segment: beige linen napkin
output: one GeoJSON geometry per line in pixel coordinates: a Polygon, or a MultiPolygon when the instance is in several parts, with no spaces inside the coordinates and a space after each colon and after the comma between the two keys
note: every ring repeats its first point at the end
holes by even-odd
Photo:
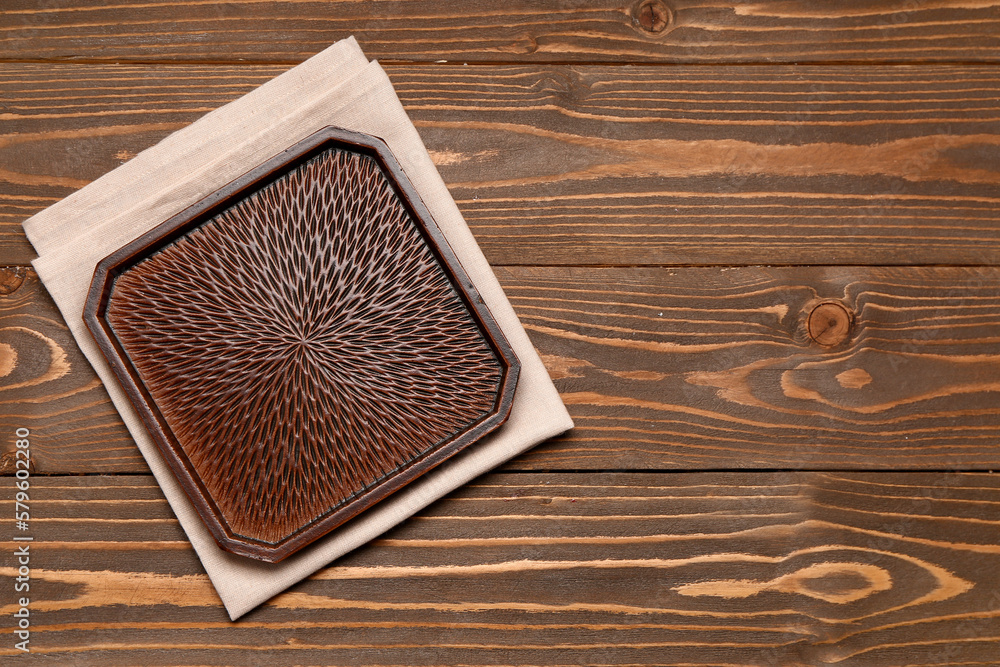
{"type": "Polygon", "coordinates": [[[347,38],[236,101],[210,113],[77,192],[24,222],[25,231],[40,256],[33,263],[87,358],[98,373],[204,565],[233,620],[347,552],[372,539],[440,497],[543,440],[572,428],[572,422],[552,383],[382,69],[376,62],[368,62],[353,38],[347,38]],[[329,124],[381,137],[392,150],[487,304],[523,364],[510,417],[502,428],[322,539],[280,563],[268,564],[229,554],[218,547],[170,471],[83,324],[82,310],[96,264],[108,254],[289,146],[329,124]]]}

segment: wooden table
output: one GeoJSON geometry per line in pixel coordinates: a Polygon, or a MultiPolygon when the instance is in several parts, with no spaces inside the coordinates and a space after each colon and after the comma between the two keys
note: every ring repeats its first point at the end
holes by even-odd
{"type": "MultiPolygon", "coordinates": [[[[983,665],[1000,663],[1000,475],[1000,351],[1000,3],[907,1],[830,3],[570,0],[325,2],[126,2],[108,10],[97,0],[7,0],[0,15],[0,264],[0,413],[4,472],[12,473],[15,428],[30,428],[34,467],[31,490],[31,656],[15,650],[14,522],[4,519],[0,637],[3,664],[279,665],[634,664],[737,665],[983,665]],[[174,131],[351,33],[383,64],[572,412],[578,427],[459,491],[232,624],[126,431],[29,265],[33,254],[19,223],[174,131]]],[[[0,479],[7,518],[13,513],[14,477],[0,479]]]]}

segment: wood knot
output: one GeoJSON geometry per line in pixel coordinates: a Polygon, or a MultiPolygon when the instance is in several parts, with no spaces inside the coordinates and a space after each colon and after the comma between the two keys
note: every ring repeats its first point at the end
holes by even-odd
{"type": "Polygon", "coordinates": [[[633,8],[633,21],[644,31],[653,34],[660,34],[666,31],[673,22],[673,13],[667,5],[661,0],[642,0],[633,8]]]}
{"type": "Polygon", "coordinates": [[[824,301],[814,306],[808,316],[806,326],[810,338],[816,343],[825,347],[833,347],[841,344],[847,340],[850,334],[853,323],[853,314],[845,305],[838,301],[824,301]]]}
{"type": "MultiPolygon", "coordinates": [[[[6,452],[0,455],[0,475],[8,476],[16,474],[17,468],[16,460],[17,460],[15,451],[6,452]]],[[[33,474],[36,472],[33,458],[28,460],[28,466],[29,474],[33,474]]]]}
{"type": "Polygon", "coordinates": [[[27,273],[25,267],[6,267],[0,269],[0,296],[7,296],[18,290],[24,282],[27,273]]]}

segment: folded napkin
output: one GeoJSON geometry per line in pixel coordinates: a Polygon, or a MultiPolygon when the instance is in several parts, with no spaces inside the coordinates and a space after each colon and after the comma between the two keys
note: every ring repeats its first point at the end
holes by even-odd
{"type": "Polygon", "coordinates": [[[233,620],[342,555],[372,539],[440,497],[543,440],[572,428],[572,422],[552,383],[381,67],[365,58],[353,37],[339,42],[245,96],[210,113],[77,192],[24,222],[24,229],[39,255],[33,263],[81,348],[97,372],[194,547],[233,620]],[[321,539],[280,563],[267,564],[220,550],[156,448],[83,323],[82,312],[96,264],[107,255],[286,148],[329,124],[377,136],[386,142],[457,255],[521,361],[521,373],[509,419],[500,429],[321,539]]]}

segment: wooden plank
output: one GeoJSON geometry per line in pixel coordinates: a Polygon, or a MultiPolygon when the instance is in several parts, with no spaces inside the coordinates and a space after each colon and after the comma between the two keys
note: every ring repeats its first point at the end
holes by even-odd
{"type": "Polygon", "coordinates": [[[42,6],[36,0],[7,0],[0,24],[0,59],[84,59],[96,61],[233,61],[296,62],[353,33],[369,57],[386,60],[524,62],[554,61],[690,63],[694,62],[997,61],[1000,25],[996,2],[892,2],[812,3],[805,0],[781,0],[717,2],[682,0],[579,0],[569,5],[564,2],[518,0],[500,5],[456,1],[393,0],[376,4],[355,0],[336,2],[207,2],[179,0],[150,3],[107,3],[96,0],[74,0],[42,6]]]}
{"type": "MultiPolygon", "coordinates": [[[[571,411],[578,428],[514,460],[509,470],[804,468],[1000,469],[1000,408],[996,400],[1000,370],[1000,268],[922,267],[630,268],[500,267],[497,274],[571,411]],[[840,301],[855,317],[845,342],[828,348],[811,341],[806,330],[808,314],[823,300],[840,301]]],[[[41,473],[145,471],[110,403],[33,274],[29,273],[22,287],[0,300],[0,342],[16,351],[17,360],[0,382],[9,402],[0,411],[0,433],[24,426],[36,434],[36,463],[41,473]],[[52,370],[64,351],[69,367],[65,372],[52,370]]]]}
{"type": "Polygon", "coordinates": [[[517,460],[517,467],[557,468],[940,468],[991,469],[1000,467],[999,355],[1000,271],[993,268],[891,267],[599,268],[498,268],[498,272],[516,311],[548,365],[577,425],[572,433],[517,460]],[[842,343],[826,348],[809,338],[806,324],[812,310],[827,299],[842,304],[853,321],[842,343]]]}
{"type": "MultiPolygon", "coordinates": [[[[968,66],[878,67],[789,67],[394,66],[387,71],[491,263],[497,264],[997,264],[1000,260],[1000,162],[1000,73],[993,68],[968,66]]],[[[3,130],[0,146],[0,265],[24,264],[34,255],[20,229],[20,221],[115,167],[173,131],[278,74],[285,67],[131,66],[14,64],[0,70],[3,130]]]]}
{"type": "MultiPolygon", "coordinates": [[[[70,654],[89,665],[245,663],[248,650],[262,664],[425,665],[456,664],[558,664],[817,665],[990,664],[1000,648],[1000,599],[994,578],[1000,562],[1000,477],[987,474],[631,473],[627,474],[496,474],[481,478],[231,624],[152,479],[145,476],[33,478],[31,490],[30,594],[31,648],[35,659],[58,662],[70,654]]],[[[11,507],[13,480],[5,478],[3,506],[11,507]]],[[[8,593],[0,611],[8,617],[17,610],[8,593]]],[[[13,581],[15,567],[5,562],[0,574],[13,581]]],[[[0,655],[16,655],[11,642],[4,642],[0,655]]],[[[8,541],[3,548],[10,554],[20,544],[8,541]]]]}

